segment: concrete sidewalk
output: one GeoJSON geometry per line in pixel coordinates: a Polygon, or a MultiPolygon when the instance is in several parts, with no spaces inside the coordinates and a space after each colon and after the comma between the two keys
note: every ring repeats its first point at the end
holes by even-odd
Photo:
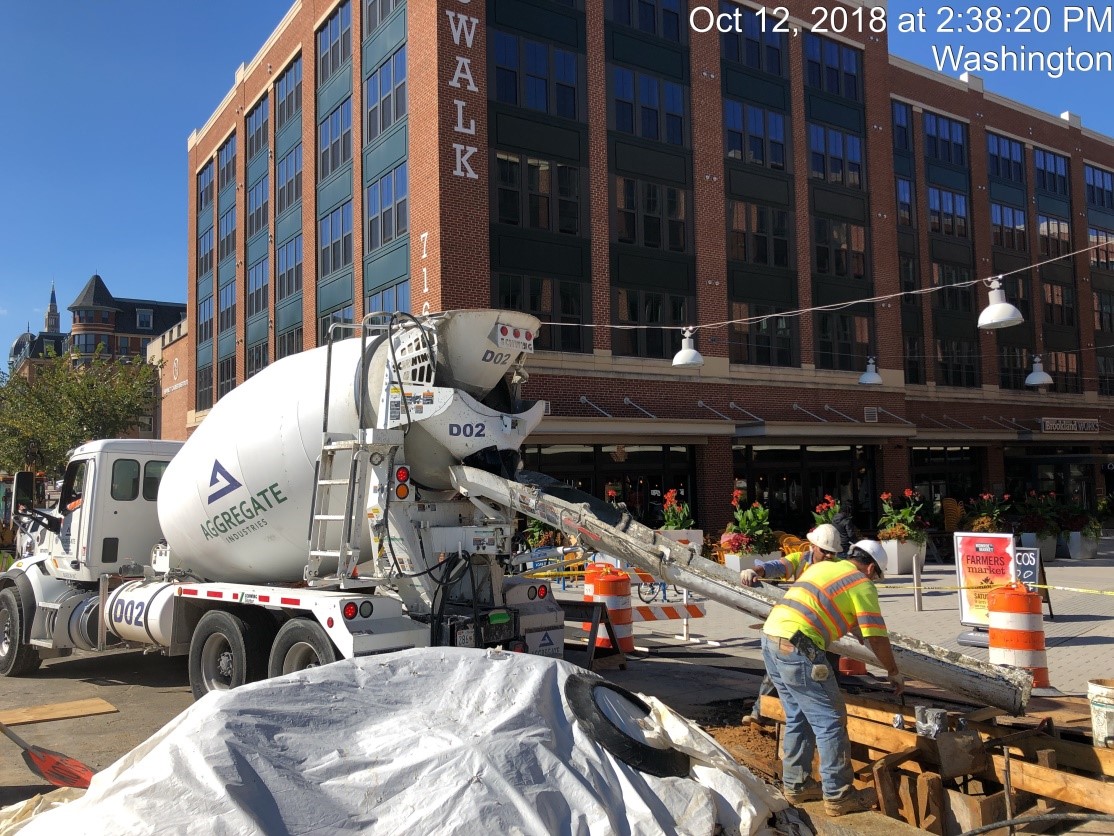
{"type": "MultiPolygon", "coordinates": [[[[1100,544],[1099,557],[1093,560],[1054,560],[1045,564],[1053,618],[1044,607],[1044,623],[1051,686],[1065,694],[1086,695],[1088,679],[1114,677],[1114,537],[1104,537],[1100,544]]],[[[668,689],[683,703],[687,701],[683,674],[665,673],[683,663],[718,667],[749,674],[763,671],[757,618],[712,601],[706,601],[706,617],[688,620],[689,642],[678,638],[683,629],[682,621],[637,622],[634,629],[636,645],[650,651],[647,659],[632,661],[628,667],[642,669],[652,682],[655,677],[653,661],[669,658],[671,664],[656,666],[663,677],[654,687],[668,689]]],[[[923,570],[921,611],[916,611],[912,576],[890,575],[878,589],[886,622],[893,631],[986,661],[989,655],[986,649],[959,645],[958,636],[970,630],[960,623],[958,583],[954,565],[928,563],[923,570]]],[[[730,686],[718,676],[705,683],[696,682],[696,671],[690,671],[691,697],[699,697],[701,689],[708,688],[704,702],[727,698],[733,690],[736,696],[751,696],[749,675],[730,686]]],[[[571,584],[564,594],[577,595],[579,590],[571,584]]],[[[670,586],[669,603],[680,602],[670,586]]],[[[621,678],[631,680],[633,672],[621,678]]]]}

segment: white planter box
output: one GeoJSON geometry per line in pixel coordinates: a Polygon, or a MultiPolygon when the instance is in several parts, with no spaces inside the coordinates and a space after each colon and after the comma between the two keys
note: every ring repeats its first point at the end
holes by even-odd
{"type": "Polygon", "coordinates": [[[702,552],[704,540],[703,530],[697,529],[679,529],[675,530],[659,529],[658,531],[661,535],[681,544],[694,547],[698,555],[702,552]]]}
{"type": "Polygon", "coordinates": [[[913,574],[914,561],[919,571],[924,566],[927,543],[902,542],[898,540],[885,540],[880,542],[887,555],[887,565],[882,567],[886,576],[908,574],[913,574]]]}
{"type": "Polygon", "coordinates": [[[1065,532],[1069,554],[1072,559],[1096,559],[1099,545],[1099,539],[1092,537],[1084,537],[1081,532],[1065,532]]]}
{"type": "Polygon", "coordinates": [[[782,556],[781,551],[764,554],[752,554],[746,555],[735,553],[724,553],[724,564],[727,568],[737,572],[747,568],[753,568],[756,561],[763,562],[773,560],[782,556]]]}

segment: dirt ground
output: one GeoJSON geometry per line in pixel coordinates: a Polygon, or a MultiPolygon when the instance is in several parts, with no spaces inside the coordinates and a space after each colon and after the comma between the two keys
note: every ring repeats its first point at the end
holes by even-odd
{"type": "Polygon", "coordinates": [[[738,760],[752,769],[755,773],[767,778],[779,778],[778,761],[778,743],[773,726],[764,726],[757,724],[746,726],[742,725],[742,718],[750,712],[753,701],[748,698],[707,704],[692,712],[690,718],[701,725],[704,730],[714,738],[738,760]]]}

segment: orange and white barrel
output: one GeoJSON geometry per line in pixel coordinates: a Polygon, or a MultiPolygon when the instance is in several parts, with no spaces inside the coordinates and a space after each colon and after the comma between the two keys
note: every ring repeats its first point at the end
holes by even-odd
{"type": "Polygon", "coordinates": [[[838,666],[840,674],[849,675],[863,675],[867,673],[867,667],[865,663],[859,660],[851,659],[850,657],[840,656],[838,666]]]}
{"type": "MultiPolygon", "coordinates": [[[[633,617],[631,605],[631,584],[629,576],[612,565],[603,563],[591,563],[586,566],[585,578],[584,601],[604,602],[621,651],[626,652],[634,652],[633,626],[633,617]]],[[[597,648],[609,649],[613,647],[605,628],[598,631],[595,644],[597,648]]],[[[582,628],[590,631],[591,625],[583,622],[582,628]]]]}
{"type": "Polygon", "coordinates": [[[1032,674],[1034,687],[1050,687],[1043,623],[1042,604],[1040,595],[1030,591],[1022,584],[1014,582],[993,590],[988,595],[989,631],[989,659],[990,663],[1026,669],[1032,674]]]}

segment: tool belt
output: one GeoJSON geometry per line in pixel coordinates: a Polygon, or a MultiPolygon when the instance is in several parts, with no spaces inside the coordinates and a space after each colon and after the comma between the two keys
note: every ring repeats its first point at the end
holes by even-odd
{"type": "Polygon", "coordinates": [[[789,641],[802,655],[815,664],[820,663],[826,663],[826,657],[824,651],[814,641],[801,631],[797,631],[789,641]]]}

